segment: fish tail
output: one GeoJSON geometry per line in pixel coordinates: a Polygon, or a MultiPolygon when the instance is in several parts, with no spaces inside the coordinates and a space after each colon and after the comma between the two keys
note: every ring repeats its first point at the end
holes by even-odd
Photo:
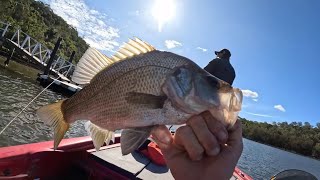
{"type": "Polygon", "coordinates": [[[64,118],[61,107],[63,101],[59,101],[59,102],[45,106],[44,106],[37,110],[37,114],[42,121],[44,121],[44,123],[48,125],[54,129],[54,149],[56,150],[59,144],[63,138],[66,132],[69,128],[69,125],[64,118]]]}

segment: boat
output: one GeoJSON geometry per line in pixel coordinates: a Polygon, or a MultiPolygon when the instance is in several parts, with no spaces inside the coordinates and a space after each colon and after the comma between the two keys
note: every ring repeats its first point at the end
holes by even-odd
{"type": "MultiPolygon", "coordinates": [[[[27,179],[74,179],[81,180],[87,179],[91,180],[102,179],[115,179],[119,180],[136,179],[173,179],[169,169],[164,165],[160,165],[152,161],[145,152],[137,151],[125,156],[121,155],[120,142],[121,134],[115,134],[115,141],[97,151],[95,149],[90,136],[66,139],[62,140],[57,150],[53,151],[53,141],[48,141],[29,144],[4,147],[0,148],[0,180],[5,179],[12,179],[16,180],[27,179]]],[[[252,180],[251,177],[236,167],[231,180],[252,180]]]]}

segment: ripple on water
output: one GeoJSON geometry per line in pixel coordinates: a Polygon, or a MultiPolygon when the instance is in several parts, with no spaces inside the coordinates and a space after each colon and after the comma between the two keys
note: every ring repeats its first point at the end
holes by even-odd
{"type": "MultiPolygon", "coordinates": [[[[6,146],[30,143],[51,140],[53,133],[51,129],[40,120],[38,118],[36,114],[37,109],[45,105],[50,104],[62,99],[66,97],[46,89],[35,101],[28,106],[24,112],[20,114],[17,118],[4,132],[0,137],[0,146],[6,146]]],[[[0,130],[6,126],[34,97],[44,89],[33,81],[28,78],[23,77],[21,74],[16,74],[5,70],[0,72],[0,130]]],[[[87,134],[83,126],[83,121],[72,124],[70,129],[66,135],[67,138],[83,136],[87,134]]]]}
{"type": "Polygon", "coordinates": [[[270,179],[270,177],[284,170],[291,169],[298,169],[306,171],[313,174],[320,180],[320,161],[303,156],[284,151],[273,147],[258,143],[245,139],[244,140],[244,147],[243,152],[239,161],[238,166],[246,173],[251,176],[255,179],[270,179]]]}

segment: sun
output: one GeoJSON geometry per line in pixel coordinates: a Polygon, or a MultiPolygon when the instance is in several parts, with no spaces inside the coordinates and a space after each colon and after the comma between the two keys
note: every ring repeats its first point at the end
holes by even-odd
{"type": "Polygon", "coordinates": [[[153,17],[157,20],[158,24],[158,29],[160,33],[162,29],[162,28],[165,23],[170,21],[173,17],[175,14],[175,5],[174,0],[155,0],[155,3],[152,9],[152,13],[153,17]]]}

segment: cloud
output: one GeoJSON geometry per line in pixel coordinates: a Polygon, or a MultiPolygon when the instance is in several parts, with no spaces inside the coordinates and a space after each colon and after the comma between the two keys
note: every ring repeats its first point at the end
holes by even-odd
{"type": "Polygon", "coordinates": [[[257,99],[251,99],[256,102],[259,100],[257,99]]]}
{"type": "Polygon", "coordinates": [[[199,47],[195,48],[204,52],[208,51],[207,50],[207,49],[199,47]]]}
{"type": "Polygon", "coordinates": [[[80,36],[92,47],[94,47],[100,50],[111,51],[116,47],[120,45],[115,39],[119,37],[119,29],[111,26],[110,27],[109,22],[113,20],[105,14],[91,8],[87,6],[84,0],[42,0],[50,6],[54,13],[60,16],[70,25],[77,29],[80,36]]]}
{"type": "Polygon", "coordinates": [[[248,112],[245,112],[245,113],[256,116],[263,117],[271,117],[269,118],[273,117],[273,116],[265,114],[260,114],[248,112]]]}
{"type": "Polygon", "coordinates": [[[285,108],[281,105],[275,105],[274,108],[280,111],[285,112],[286,112],[285,108]]]}
{"type": "Polygon", "coordinates": [[[250,90],[241,90],[243,94],[243,96],[248,97],[255,99],[259,98],[258,97],[258,93],[250,90]]]}
{"type": "Polygon", "coordinates": [[[165,46],[169,49],[176,48],[174,47],[182,46],[182,43],[179,42],[174,40],[165,40],[165,46]]]}

